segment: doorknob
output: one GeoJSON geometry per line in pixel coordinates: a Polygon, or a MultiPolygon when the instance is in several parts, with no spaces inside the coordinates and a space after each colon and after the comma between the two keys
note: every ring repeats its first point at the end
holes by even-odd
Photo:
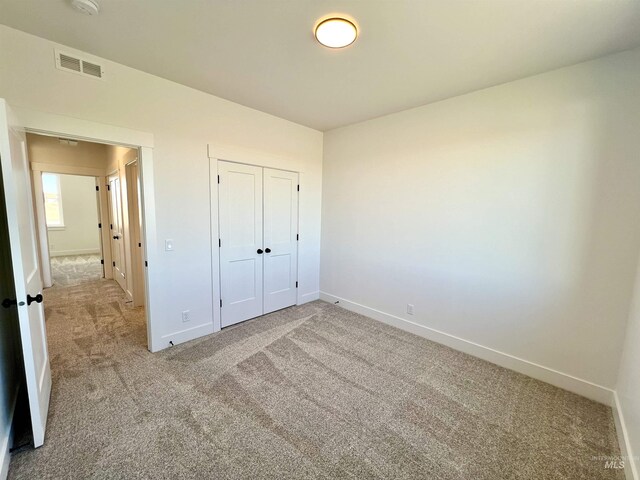
{"type": "Polygon", "coordinates": [[[271,249],[270,248],[266,248],[265,251],[265,253],[270,253],[271,251],[271,249]]]}
{"type": "Polygon", "coordinates": [[[262,254],[263,252],[263,250],[262,249],[258,249],[257,252],[258,254],[262,254]]]}
{"type": "Polygon", "coordinates": [[[9,308],[13,305],[17,305],[17,300],[13,299],[5,298],[2,302],[2,306],[5,308],[9,308]]]}
{"type": "Polygon", "coordinates": [[[43,297],[42,294],[38,293],[35,297],[31,297],[28,293],[27,298],[27,305],[29,305],[33,302],[40,303],[43,301],[43,297]]]}

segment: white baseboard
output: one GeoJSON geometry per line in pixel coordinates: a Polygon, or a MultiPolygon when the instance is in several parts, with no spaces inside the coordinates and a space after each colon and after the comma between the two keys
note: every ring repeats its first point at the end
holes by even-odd
{"type": "Polygon", "coordinates": [[[10,450],[13,440],[13,422],[18,395],[19,388],[17,388],[12,401],[12,404],[8,418],[8,424],[0,439],[0,480],[7,480],[10,461],[10,450]]]}
{"type": "Polygon", "coordinates": [[[321,291],[319,299],[332,303],[339,302],[338,306],[423,337],[454,349],[539,380],[607,405],[611,405],[613,394],[613,390],[576,377],[514,356],[413,322],[321,291]]]}
{"type": "Polygon", "coordinates": [[[81,255],[98,254],[100,253],[100,249],[91,248],[93,249],[81,249],[71,250],[51,251],[50,254],[51,257],[66,256],[81,255]]]}
{"type": "Polygon", "coordinates": [[[625,475],[627,480],[640,480],[640,477],[638,473],[638,467],[634,461],[635,457],[629,439],[625,421],[621,406],[617,392],[614,391],[613,397],[611,405],[613,413],[620,451],[621,456],[625,462],[625,475]]]}
{"type": "Polygon", "coordinates": [[[173,342],[173,346],[214,333],[213,322],[209,322],[204,324],[199,325],[165,335],[160,337],[159,345],[150,346],[150,352],[156,352],[172,346],[169,342],[173,342]]]}
{"type": "Polygon", "coordinates": [[[298,305],[299,305],[313,301],[318,300],[320,297],[320,292],[318,291],[314,291],[316,292],[312,292],[304,294],[299,297],[298,305]]]}

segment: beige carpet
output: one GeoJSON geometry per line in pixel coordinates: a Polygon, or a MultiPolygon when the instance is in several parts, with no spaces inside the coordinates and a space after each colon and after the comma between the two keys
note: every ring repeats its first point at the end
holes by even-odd
{"type": "Polygon", "coordinates": [[[54,384],[45,446],[37,450],[26,449],[12,456],[9,479],[307,479],[565,479],[623,479],[623,472],[604,468],[603,456],[619,455],[610,408],[322,302],[291,308],[245,323],[214,335],[154,354],[146,352],[146,334],[142,310],[126,306],[120,289],[114,282],[105,280],[74,287],[48,289],[45,299],[54,384]]]}
{"type": "Polygon", "coordinates": [[[52,277],[54,286],[69,286],[98,280],[103,277],[103,270],[100,255],[96,254],[90,255],[58,256],[50,259],[52,277]]]}

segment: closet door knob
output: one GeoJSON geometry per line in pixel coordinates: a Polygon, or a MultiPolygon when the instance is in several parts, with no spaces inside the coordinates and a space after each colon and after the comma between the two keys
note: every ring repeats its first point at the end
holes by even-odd
{"type": "Polygon", "coordinates": [[[270,248],[266,248],[265,251],[265,253],[270,253],[271,251],[271,249],[270,248]]]}
{"type": "Polygon", "coordinates": [[[262,249],[258,249],[257,252],[258,254],[262,254],[263,252],[263,250],[262,249]]]}

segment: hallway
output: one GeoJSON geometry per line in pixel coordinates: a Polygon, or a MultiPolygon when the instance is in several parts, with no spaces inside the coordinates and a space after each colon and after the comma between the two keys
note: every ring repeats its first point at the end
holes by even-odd
{"type": "Polygon", "coordinates": [[[53,284],[56,286],[72,286],[87,282],[99,280],[103,277],[103,270],[100,257],[97,253],[90,255],[58,256],[51,257],[51,269],[53,284]]]}

